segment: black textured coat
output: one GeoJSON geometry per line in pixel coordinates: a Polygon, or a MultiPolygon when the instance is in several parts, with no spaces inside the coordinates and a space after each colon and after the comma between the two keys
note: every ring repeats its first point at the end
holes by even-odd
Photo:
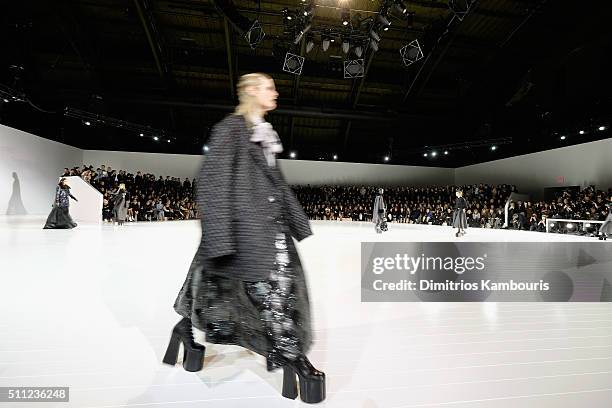
{"type": "Polygon", "coordinates": [[[309,222],[301,206],[278,167],[269,167],[259,145],[249,141],[251,133],[243,116],[231,114],[214,127],[208,144],[209,151],[204,158],[197,185],[198,203],[201,214],[202,238],[198,254],[210,273],[245,281],[261,281],[267,279],[276,258],[275,237],[279,226],[286,226],[293,237],[299,241],[312,234],[309,222]]]}

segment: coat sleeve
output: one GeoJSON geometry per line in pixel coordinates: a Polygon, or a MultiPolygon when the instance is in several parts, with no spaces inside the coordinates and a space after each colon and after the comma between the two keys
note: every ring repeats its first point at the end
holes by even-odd
{"type": "Polygon", "coordinates": [[[308,218],[306,215],[302,206],[297,199],[293,191],[287,183],[280,169],[278,169],[281,187],[283,194],[284,201],[287,206],[288,222],[291,234],[296,240],[300,241],[308,237],[313,234],[310,225],[308,218]]]}
{"type": "Polygon", "coordinates": [[[197,201],[201,220],[204,255],[208,258],[215,258],[230,255],[236,252],[236,245],[233,228],[233,177],[236,148],[234,137],[226,126],[218,125],[213,129],[209,142],[209,151],[203,160],[197,183],[197,201]]]}

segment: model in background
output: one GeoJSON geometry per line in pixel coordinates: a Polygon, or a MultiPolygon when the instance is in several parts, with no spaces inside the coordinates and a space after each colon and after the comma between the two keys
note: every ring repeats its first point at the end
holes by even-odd
{"type": "Polygon", "coordinates": [[[455,207],[453,215],[453,220],[452,227],[458,229],[455,237],[459,237],[465,235],[465,230],[467,227],[467,219],[466,214],[467,202],[463,196],[463,190],[456,190],[456,196],[455,207]]]}
{"type": "Polygon", "coordinates": [[[240,345],[266,357],[268,371],[283,367],[284,373],[282,396],[293,399],[298,396],[296,375],[299,379],[300,397],[306,403],[317,403],[325,399],[325,375],[313,367],[306,356],[312,342],[309,297],[305,277],[292,237],[301,240],[312,234],[308,220],[301,206],[276,164],[276,155],[283,151],[278,135],[264,117],[267,112],[276,108],[277,93],[273,80],[265,74],[249,74],[241,77],[238,86],[239,105],[235,113],[227,117],[214,127],[208,144],[209,151],[204,158],[197,187],[197,204],[201,211],[202,241],[175,304],[175,310],[184,317],[174,329],[164,362],[175,365],[180,342],[185,346],[184,368],[191,371],[201,369],[204,348],[193,341],[191,326],[205,332],[206,340],[211,343],[240,345]]]}
{"type": "Polygon", "coordinates": [[[604,222],[601,226],[598,232],[599,238],[601,240],[607,240],[607,238],[609,234],[610,228],[612,225],[612,197],[608,197],[610,198],[606,204],[608,210],[608,214],[604,222]]]}
{"type": "Polygon", "coordinates": [[[378,191],[379,194],[375,197],[374,207],[373,212],[373,216],[372,220],[375,225],[375,230],[378,234],[388,230],[387,226],[386,217],[386,205],[383,196],[384,191],[381,187],[378,191]]]}
{"type": "Polygon", "coordinates": [[[69,213],[69,199],[71,198],[76,201],[78,201],[70,192],[70,188],[66,182],[66,178],[61,178],[59,183],[56,189],[53,208],[47,219],[44,229],[70,229],[76,227],[77,223],[74,222],[69,213]]]}
{"type": "Polygon", "coordinates": [[[117,191],[113,193],[112,204],[113,202],[113,223],[116,222],[120,225],[123,225],[127,217],[128,203],[126,188],[124,183],[120,183],[118,187],[117,191]]]}

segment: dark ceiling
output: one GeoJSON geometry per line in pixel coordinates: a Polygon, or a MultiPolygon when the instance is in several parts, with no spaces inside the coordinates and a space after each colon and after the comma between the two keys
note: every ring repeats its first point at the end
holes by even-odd
{"type": "Polygon", "coordinates": [[[298,45],[293,44],[301,12],[310,3],[294,0],[288,2],[236,0],[233,4],[241,17],[260,22],[267,36],[255,50],[250,48],[239,27],[231,24],[213,1],[180,0],[24,1],[7,3],[2,10],[0,83],[24,94],[30,102],[0,102],[1,123],[86,149],[123,150],[199,154],[212,124],[230,112],[235,104],[234,87],[240,75],[258,70],[272,74],[280,94],[279,108],[268,117],[282,138],[286,153],[296,151],[299,159],[319,159],[379,163],[388,155],[391,163],[452,167],[609,137],[612,81],[612,39],[607,1],[582,2],[529,0],[483,0],[474,2],[462,22],[453,15],[446,0],[404,1],[408,13],[391,12],[389,31],[380,30],[379,51],[364,51],[365,76],[357,79],[343,79],[343,61],[355,58],[353,50],[344,54],[339,36],[326,53],[321,49],[321,34],[330,31],[366,39],[371,26],[368,22],[390,6],[393,0],[315,0],[310,31],[298,45]],[[157,129],[140,137],[138,132],[94,122],[89,126],[63,114],[68,107],[157,129]],[[399,48],[417,38],[426,57],[407,67],[402,64],[399,48]],[[286,51],[306,57],[301,77],[282,71],[286,51]],[[341,23],[341,8],[349,8],[352,23],[345,27],[341,23]],[[284,17],[282,8],[297,12],[291,22],[284,17]],[[312,34],[315,46],[306,54],[306,40],[312,34]],[[163,131],[163,139],[155,142],[151,137],[163,131]]]}

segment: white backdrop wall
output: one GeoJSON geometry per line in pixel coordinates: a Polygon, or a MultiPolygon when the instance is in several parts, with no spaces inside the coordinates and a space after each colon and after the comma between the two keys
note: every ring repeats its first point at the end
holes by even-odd
{"type": "Polygon", "coordinates": [[[0,215],[9,214],[13,215],[30,214],[46,214],[50,212],[58,179],[65,167],[81,165],[83,158],[83,150],[46,139],[5,126],[0,125],[0,215]]]}
{"type": "Polygon", "coordinates": [[[473,165],[455,169],[455,180],[458,185],[477,183],[506,183],[516,185],[521,193],[531,194],[533,198],[541,198],[545,187],[550,187],[595,185],[599,188],[606,189],[612,186],[612,138],[604,140],[576,145],[473,165]]]}

